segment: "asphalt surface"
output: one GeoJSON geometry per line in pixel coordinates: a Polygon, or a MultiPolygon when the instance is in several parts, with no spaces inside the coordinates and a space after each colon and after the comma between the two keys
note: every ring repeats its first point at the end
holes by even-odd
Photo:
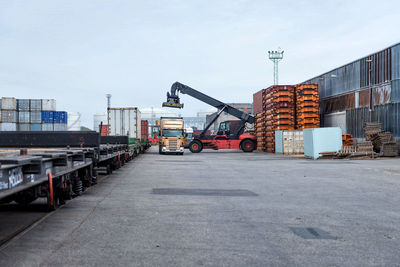
{"type": "Polygon", "coordinates": [[[153,147],[150,151],[131,162],[55,212],[8,244],[0,249],[0,266],[203,266],[400,266],[400,159],[387,159],[350,161],[346,160],[307,160],[262,153],[244,153],[237,151],[212,151],[193,154],[186,152],[184,156],[158,155],[157,148],[153,147]]]}

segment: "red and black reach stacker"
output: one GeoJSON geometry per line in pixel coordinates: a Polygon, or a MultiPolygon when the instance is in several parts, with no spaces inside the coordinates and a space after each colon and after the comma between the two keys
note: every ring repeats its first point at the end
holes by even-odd
{"type": "Polygon", "coordinates": [[[252,152],[256,146],[256,138],[253,133],[245,132],[246,123],[254,124],[255,118],[248,114],[231,106],[202,93],[188,86],[178,82],[175,82],[171,88],[171,92],[167,92],[167,101],[162,104],[163,107],[179,108],[183,108],[184,105],[180,103],[179,93],[186,94],[191,96],[218,109],[217,115],[210,122],[200,134],[193,137],[193,139],[189,144],[190,151],[194,153],[198,153],[205,149],[240,149],[245,152],[252,152]],[[239,119],[238,121],[226,121],[220,123],[218,131],[216,135],[208,135],[206,134],[211,126],[218,118],[222,113],[223,111],[239,119]]]}

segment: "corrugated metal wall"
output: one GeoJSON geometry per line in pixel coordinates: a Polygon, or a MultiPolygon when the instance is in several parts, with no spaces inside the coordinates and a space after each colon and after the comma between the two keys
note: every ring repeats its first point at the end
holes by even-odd
{"type": "Polygon", "coordinates": [[[342,95],[355,91],[362,90],[368,88],[369,82],[373,87],[378,87],[391,81],[392,80],[393,93],[392,102],[400,102],[400,86],[399,82],[400,78],[400,44],[396,44],[396,45],[365,57],[321,75],[308,80],[303,83],[313,83],[318,84],[320,93],[320,99],[324,99],[342,95]]]}
{"type": "Polygon", "coordinates": [[[346,122],[347,132],[351,134],[356,138],[364,138],[363,126],[364,122],[375,121],[381,122],[384,130],[392,132],[396,137],[400,137],[400,103],[393,103],[384,105],[376,106],[373,111],[369,111],[369,108],[359,108],[346,111],[346,122]]]}

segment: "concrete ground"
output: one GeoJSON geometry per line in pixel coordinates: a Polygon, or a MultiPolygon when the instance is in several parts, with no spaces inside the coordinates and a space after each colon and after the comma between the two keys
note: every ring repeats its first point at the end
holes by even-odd
{"type": "Polygon", "coordinates": [[[150,151],[132,162],[49,216],[0,250],[0,266],[159,266],[386,266],[400,266],[400,159],[387,159],[351,161],[345,160],[321,160],[315,161],[261,153],[244,153],[237,151],[205,151],[199,154],[186,152],[184,156],[157,155],[157,148],[153,147],[150,151]]]}

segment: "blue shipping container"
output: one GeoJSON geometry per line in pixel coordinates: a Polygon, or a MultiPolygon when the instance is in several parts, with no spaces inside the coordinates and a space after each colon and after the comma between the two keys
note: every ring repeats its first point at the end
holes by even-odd
{"type": "Polygon", "coordinates": [[[53,118],[54,112],[52,111],[42,111],[42,123],[53,123],[53,118]]]}
{"type": "Polygon", "coordinates": [[[30,124],[30,130],[33,131],[41,131],[41,124],[30,124]]]}
{"type": "Polygon", "coordinates": [[[55,111],[53,115],[54,120],[52,121],[55,123],[67,123],[67,112],[61,111],[55,111]]]}

